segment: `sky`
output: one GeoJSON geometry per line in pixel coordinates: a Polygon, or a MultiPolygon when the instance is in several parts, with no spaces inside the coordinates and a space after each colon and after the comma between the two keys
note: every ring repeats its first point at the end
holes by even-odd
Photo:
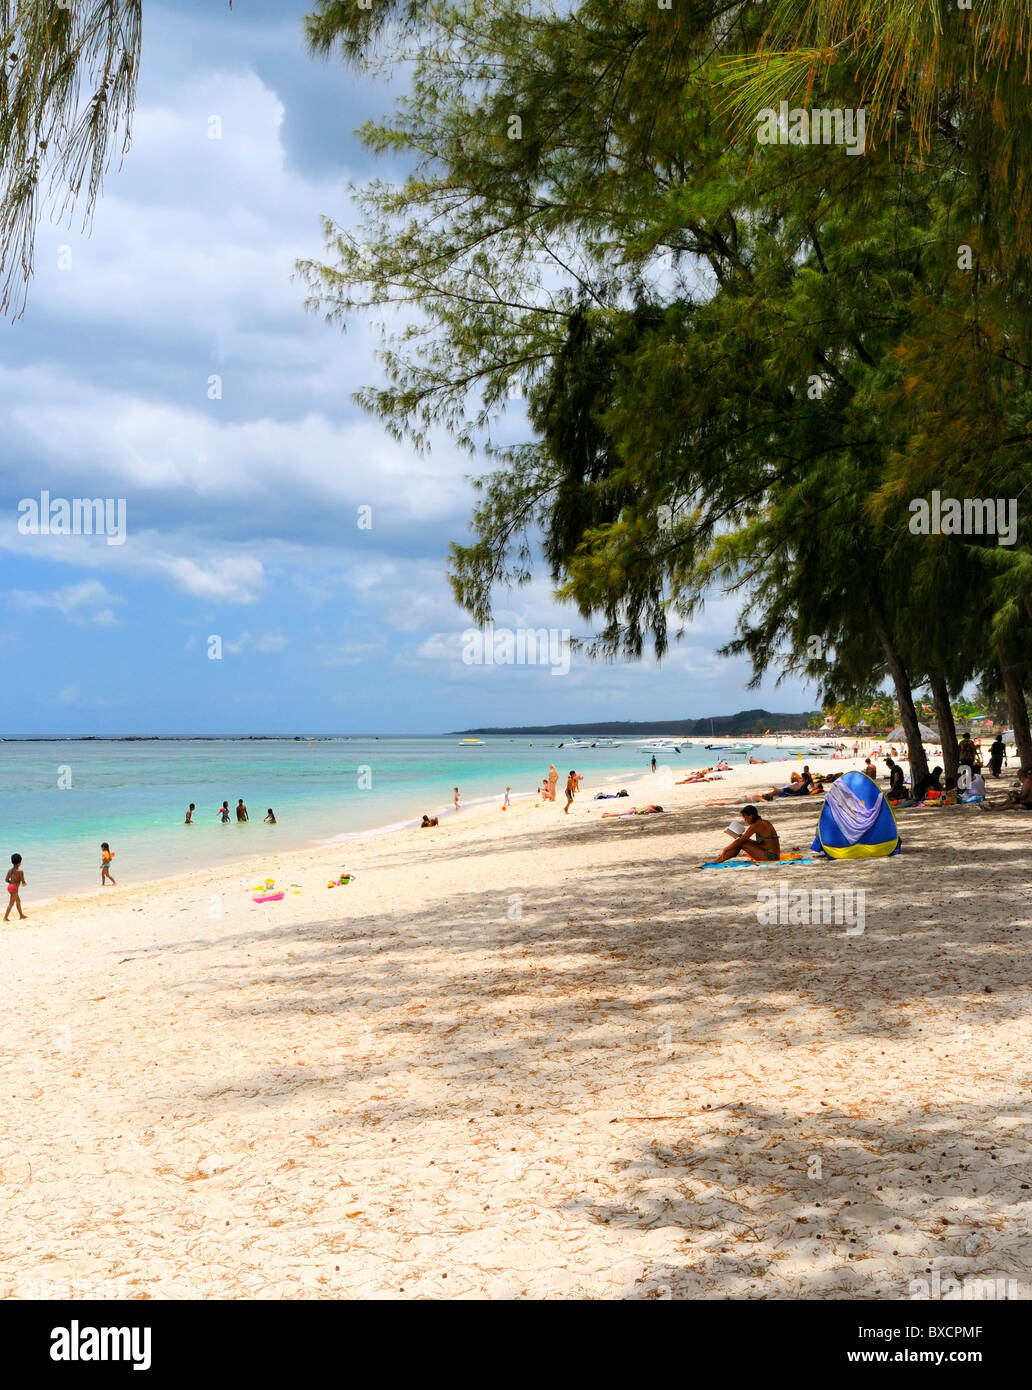
{"type": "MultiPolygon", "coordinates": [[[[595,662],[579,651],[550,665],[471,663],[470,618],[454,603],[446,576],[447,544],[468,538],[472,474],[489,466],[439,438],[427,456],[394,441],[351,398],[358,388],[381,381],[373,325],[350,321],[345,332],[305,310],[294,261],[322,255],[321,217],[354,224],[348,185],[404,172],[371,156],[353,132],[391,107],[388,86],[306,53],[299,0],[179,0],[172,6],[146,0],[140,88],[130,151],[109,173],[91,225],[46,220],[37,233],[36,271],[23,317],[0,323],[0,586],[4,604],[0,731],[4,736],[278,733],[433,733],[475,726],[691,718],[760,707],[789,712],[814,707],[814,692],[792,681],[748,690],[749,664],[713,655],[734,628],[734,605],[718,596],[661,662],[595,662]],[[33,524],[45,492],[54,508],[78,498],[111,499],[113,535],[47,534],[33,524]]],[[[556,604],[543,573],[529,587],[495,599],[495,631],[548,628],[589,639],[592,631],[574,610],[556,604]]],[[[506,427],[518,438],[525,428],[518,415],[506,427]]]]}

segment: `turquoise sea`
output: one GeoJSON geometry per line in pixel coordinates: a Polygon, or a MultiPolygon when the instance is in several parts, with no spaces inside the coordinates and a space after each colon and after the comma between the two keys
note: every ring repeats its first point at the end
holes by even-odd
{"type": "MultiPolygon", "coordinates": [[[[573,749],[557,736],[489,736],[480,745],[462,745],[456,735],[437,737],[348,737],[306,740],[0,741],[3,795],[0,801],[0,852],[6,869],[12,851],[22,853],[29,888],[26,903],[62,892],[99,888],[100,842],[107,840],[116,854],[113,871],[116,880],[133,883],[225,862],[273,848],[297,848],[418,822],[422,814],[452,815],[452,787],[459,785],[463,806],[501,800],[508,784],[514,797],[533,794],[553,760],[564,779],[571,767],[584,773],[588,783],[616,782],[647,771],[652,753],[633,738],[616,748],[573,749]],[[246,824],[221,824],[216,811],[225,798],[233,809],[242,796],[252,819],[246,824]],[[195,802],[194,825],[183,825],[188,803],[195,802]],[[276,826],[262,824],[268,807],[275,809],[276,826]]],[[[706,765],[718,756],[698,745],[683,744],[680,754],[657,753],[658,762],[676,769],[706,765]]]]}

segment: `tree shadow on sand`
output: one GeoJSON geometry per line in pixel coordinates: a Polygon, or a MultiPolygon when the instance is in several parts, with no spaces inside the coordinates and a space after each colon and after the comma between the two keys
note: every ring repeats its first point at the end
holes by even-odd
{"type": "MultiPolygon", "coordinates": [[[[1031,1177],[1025,1150],[1014,1147],[1030,1116],[1010,1058],[1007,1081],[994,1080],[993,1030],[1027,1017],[1032,970],[1023,943],[1029,915],[1024,896],[982,913],[994,870],[1032,880],[1032,850],[1024,824],[992,822],[989,862],[973,868],[957,858],[966,810],[900,817],[906,858],[807,867],[702,871],[697,851],[677,839],[712,832],[719,809],[695,807],[653,819],[570,821],[533,837],[538,847],[615,840],[637,856],[571,880],[539,882],[507,847],[485,849],[493,889],[440,895],[420,911],[358,911],[306,924],[162,944],[161,951],[236,953],[207,976],[224,1018],[269,1021],[305,1014],[314,1052],[332,1022],[335,1059],[288,1078],[281,1066],[241,1067],[204,1098],[206,1106],[239,1116],[310,1093],[327,1097],[326,1123],[344,1132],[410,1135],[419,1124],[502,1126],[516,1147],[591,1114],[604,1151],[610,1193],[556,1199],[556,1209],[578,1222],[678,1237],[677,1258],[640,1256],[642,1274],[620,1290],[626,1297],[702,1297],[717,1285],[740,1297],[906,1297],[908,1281],[944,1259],[955,1272],[1016,1271],[1028,1272],[1008,1224],[1020,1215],[1026,1231],[1031,1177]],[[867,899],[864,933],[851,936],[840,923],[763,924],[757,920],[757,890],[784,882],[791,888],[863,888],[867,899]],[[923,1086],[936,1066],[963,1063],[970,1094],[918,1106],[908,1101],[905,1068],[891,1105],[881,1097],[883,1043],[902,1039],[923,1086]],[[797,1109],[784,1103],[784,1068],[810,1077],[797,1109]],[[854,1048],[851,1068],[821,1071],[842,1044],[854,1048]],[[352,1106],[348,1088],[359,1078],[380,1084],[352,1106]],[[901,901],[899,866],[908,867],[906,897],[901,901]],[[1001,1227],[995,1245],[988,1224],[994,1211],[1001,1227]],[[667,1098],[656,1116],[649,1107],[655,1093],[667,1098]]],[[[786,845],[813,833],[815,807],[779,807],[776,822],[786,845]]],[[[449,851],[427,847],[427,863],[449,851]]]]}

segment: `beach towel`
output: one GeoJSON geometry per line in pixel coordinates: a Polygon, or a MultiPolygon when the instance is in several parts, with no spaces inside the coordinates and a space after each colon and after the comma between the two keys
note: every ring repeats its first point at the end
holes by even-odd
{"type": "Polygon", "coordinates": [[[815,864],[821,862],[818,858],[806,857],[800,854],[787,854],[781,856],[779,860],[761,861],[756,861],[748,859],[742,860],[712,861],[703,863],[701,867],[706,868],[766,868],[792,866],[802,864],[815,864]]]}

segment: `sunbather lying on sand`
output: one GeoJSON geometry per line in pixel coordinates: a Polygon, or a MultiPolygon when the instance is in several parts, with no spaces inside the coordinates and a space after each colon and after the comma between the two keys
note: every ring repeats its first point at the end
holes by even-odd
{"type": "Polygon", "coordinates": [[[747,827],[744,833],[736,837],[714,862],[723,862],[743,854],[757,861],[774,861],[780,859],[780,845],[778,835],[772,824],[760,816],[755,806],[748,805],[742,809],[741,816],[747,827]],[[756,843],[748,843],[752,839],[756,843]]]}
{"type": "Polygon", "coordinates": [[[627,810],[619,812],[602,812],[602,818],[616,818],[628,816],[661,813],[664,809],[658,805],[649,805],[642,808],[631,808],[627,810]]]}
{"type": "Polygon", "coordinates": [[[792,773],[790,783],[780,788],[776,786],[772,788],[770,792],[763,794],[763,800],[769,800],[789,796],[801,796],[808,795],[813,781],[808,766],[804,766],[802,775],[792,773]]]}
{"type": "Polygon", "coordinates": [[[742,791],[740,798],[723,798],[712,800],[708,800],[702,804],[708,806],[731,806],[740,807],[743,798],[751,800],[763,798],[764,792],[763,788],[742,791]]]}

